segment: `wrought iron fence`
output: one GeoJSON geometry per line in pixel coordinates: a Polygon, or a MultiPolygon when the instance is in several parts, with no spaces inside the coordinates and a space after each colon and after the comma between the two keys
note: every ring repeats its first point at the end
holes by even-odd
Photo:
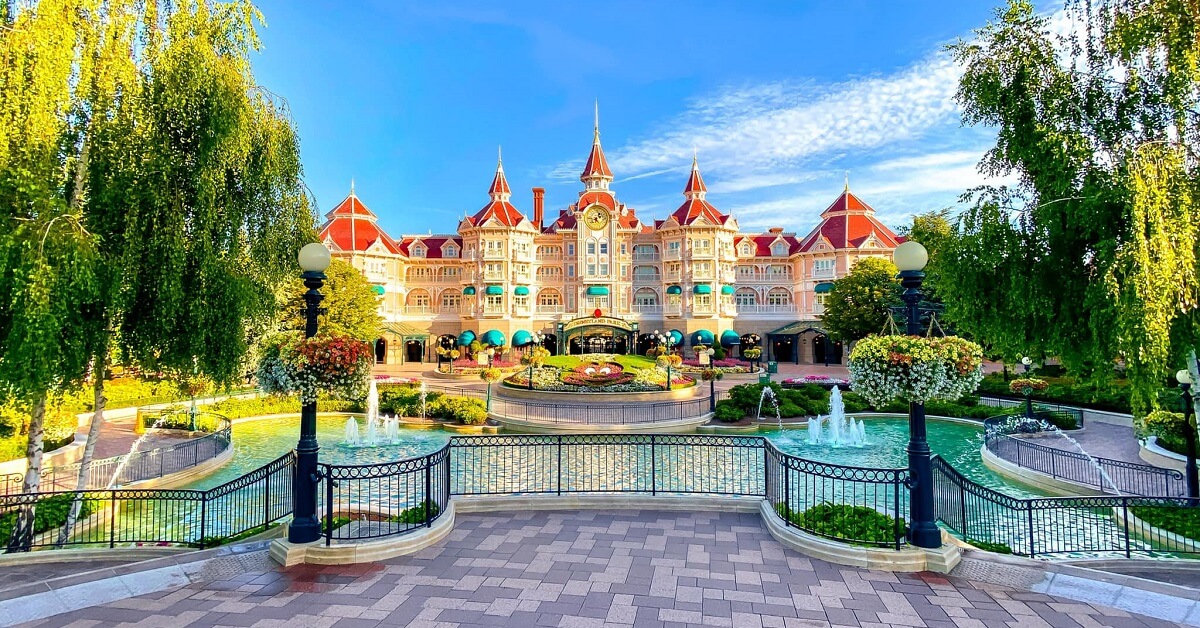
{"type": "Polygon", "coordinates": [[[419,527],[429,527],[446,509],[450,496],[449,445],[434,453],[407,461],[369,465],[320,465],[324,483],[324,493],[320,508],[324,513],[322,525],[327,546],[335,540],[343,541],[376,538],[405,533],[419,527]]]}
{"type": "MultiPolygon", "coordinates": [[[[174,445],[131,453],[92,461],[87,472],[87,489],[105,489],[162,477],[194,467],[223,453],[231,446],[231,423],[226,417],[209,412],[197,412],[197,419],[214,418],[217,422],[217,429],[203,436],[174,445]]],[[[39,485],[39,492],[73,490],[77,487],[81,464],[74,463],[44,468],[39,485]]],[[[0,491],[4,494],[13,494],[23,492],[24,474],[8,474],[0,478],[0,491]]]]}
{"type": "Polygon", "coordinates": [[[993,417],[985,421],[985,448],[996,456],[1015,465],[1050,476],[1055,479],[1064,480],[1092,488],[1104,493],[1164,497],[1187,497],[1185,477],[1180,471],[1141,464],[1092,456],[1043,445],[1009,435],[1002,426],[1006,417],[993,417]]]}
{"type": "Polygon", "coordinates": [[[1120,553],[1128,557],[1134,552],[1200,553],[1200,541],[1157,528],[1152,523],[1164,518],[1177,517],[1180,509],[1200,506],[1200,501],[1183,498],[1124,496],[1073,497],[1019,499],[982,486],[963,476],[942,459],[934,458],[935,507],[937,518],[968,541],[982,541],[1006,548],[1015,554],[1030,556],[1069,555],[1082,558],[1094,555],[1120,553]]]}
{"type": "MultiPolygon", "coordinates": [[[[1043,419],[1055,425],[1061,425],[1068,421],[1074,421],[1074,425],[1078,427],[1084,427],[1084,412],[1081,408],[1034,400],[1032,404],[1035,417],[1043,419]]],[[[1024,398],[996,396],[992,395],[979,395],[979,405],[1003,408],[1022,408],[1026,405],[1024,398]]]]}
{"type": "Polygon", "coordinates": [[[24,548],[31,549],[56,546],[68,507],[77,499],[83,503],[81,515],[63,546],[117,546],[143,543],[184,545],[202,548],[220,544],[241,534],[262,529],[290,513],[292,502],[294,455],[288,454],[228,483],[206,490],[116,489],[0,495],[0,542],[7,542],[22,511],[34,518],[33,536],[25,539],[24,548]]]}

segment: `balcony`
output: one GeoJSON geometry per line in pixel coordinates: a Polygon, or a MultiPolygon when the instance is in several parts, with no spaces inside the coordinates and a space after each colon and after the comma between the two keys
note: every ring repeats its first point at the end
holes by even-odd
{"type": "Polygon", "coordinates": [[[668,260],[677,260],[681,259],[681,252],[678,250],[669,250],[663,255],[663,259],[668,260]]]}
{"type": "Polygon", "coordinates": [[[814,304],[812,309],[814,314],[819,315],[823,314],[825,310],[825,305],[818,303],[814,304]]]}
{"type": "Polygon", "coordinates": [[[655,253],[635,253],[632,258],[634,262],[651,262],[660,261],[661,258],[659,254],[655,253]]]}
{"type": "Polygon", "coordinates": [[[493,281],[500,282],[505,280],[505,274],[502,272],[485,272],[481,274],[485,281],[493,281]]]}
{"type": "Polygon", "coordinates": [[[502,305],[497,305],[485,304],[483,308],[483,313],[486,315],[502,315],[507,313],[506,308],[502,305]]]}
{"type": "Polygon", "coordinates": [[[540,262],[555,261],[559,261],[563,260],[563,254],[541,254],[536,257],[536,260],[540,262]]]}
{"type": "Polygon", "coordinates": [[[538,305],[536,308],[536,313],[540,315],[557,315],[565,313],[565,308],[561,305],[538,305]]]}
{"type": "Polygon", "coordinates": [[[502,250],[484,250],[482,256],[483,259],[501,260],[506,258],[506,253],[502,250]]]}
{"type": "Polygon", "coordinates": [[[681,281],[682,277],[682,272],[674,271],[676,272],[667,272],[663,274],[664,280],[670,282],[676,282],[681,281]]]}
{"type": "Polygon", "coordinates": [[[655,275],[647,274],[636,274],[632,276],[634,284],[660,284],[662,281],[662,275],[654,274],[655,275]]]}
{"type": "Polygon", "coordinates": [[[631,307],[631,312],[639,314],[661,314],[663,311],[663,306],[658,304],[633,304],[631,307]]]}
{"type": "Polygon", "coordinates": [[[797,314],[797,307],[793,304],[785,305],[736,305],[737,315],[758,314],[769,314],[792,315],[797,314]]]}
{"type": "Polygon", "coordinates": [[[414,316],[431,317],[436,314],[435,310],[429,306],[421,306],[405,306],[404,313],[407,316],[414,316]]]}
{"type": "Polygon", "coordinates": [[[695,271],[690,274],[692,280],[699,281],[710,281],[714,279],[714,273],[711,271],[695,271]]]}
{"type": "Polygon", "coordinates": [[[675,304],[673,305],[668,305],[664,307],[663,313],[667,316],[679,317],[682,313],[682,309],[680,305],[675,304]]]}
{"type": "Polygon", "coordinates": [[[812,274],[812,278],[817,279],[831,279],[835,278],[835,269],[822,269],[818,270],[814,269],[812,274]]]}

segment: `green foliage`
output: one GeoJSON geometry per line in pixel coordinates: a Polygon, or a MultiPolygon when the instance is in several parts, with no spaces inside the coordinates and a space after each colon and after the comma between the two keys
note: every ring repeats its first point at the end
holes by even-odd
{"type": "Polygon", "coordinates": [[[746,412],[730,399],[722,399],[716,403],[714,411],[714,418],[719,421],[732,423],[739,421],[746,416],[746,412]]]}
{"type": "MultiPolygon", "coordinates": [[[[342,336],[372,342],[380,336],[382,320],[378,313],[380,297],[373,292],[372,285],[363,274],[343,260],[333,259],[325,273],[326,280],[321,292],[325,297],[321,305],[327,312],[318,316],[318,331],[319,335],[342,336]]],[[[300,310],[304,305],[303,295],[307,290],[300,279],[295,279],[288,286],[284,302],[279,309],[283,315],[282,328],[303,331],[305,322],[300,310]]]]}
{"type": "Polygon", "coordinates": [[[1182,454],[1186,453],[1185,423],[1183,414],[1162,410],[1151,412],[1145,416],[1135,419],[1135,427],[1137,436],[1144,438],[1152,435],[1157,437],[1156,442],[1161,446],[1171,451],[1182,454]]]}
{"type": "MultiPolygon", "coordinates": [[[[419,390],[409,385],[385,385],[379,387],[379,396],[380,412],[398,416],[413,417],[421,417],[421,404],[419,390]]],[[[442,397],[442,393],[427,390],[426,397],[426,414],[430,413],[429,406],[442,397]]]]}
{"type": "Polygon", "coordinates": [[[208,548],[235,543],[268,531],[286,524],[283,521],[270,523],[264,526],[257,526],[238,534],[227,536],[209,536],[203,537],[197,542],[204,547],[208,548]]]}
{"type": "Polygon", "coordinates": [[[1061,36],[1028,0],[1012,0],[973,39],[950,46],[956,61],[964,67],[957,96],[965,123],[996,128],[997,142],[981,163],[985,173],[1012,176],[1018,183],[1012,188],[982,188],[973,194],[953,237],[940,254],[938,290],[956,324],[1007,358],[1031,353],[1059,356],[1074,374],[1101,382],[1112,378],[1114,359],[1125,363],[1131,408],[1139,413],[1154,408],[1161,383],[1200,337],[1198,258],[1200,254],[1200,212],[1194,199],[1199,174],[1196,160],[1188,157],[1200,128],[1200,74],[1196,71],[1200,40],[1196,38],[1197,10],[1193,2],[1113,0],[1094,12],[1090,3],[1069,3],[1067,10],[1081,27],[1061,36]]]}
{"type": "Polygon", "coordinates": [[[1006,544],[975,539],[964,539],[967,543],[981,550],[1001,554],[1013,554],[1012,550],[1010,546],[1006,544]]]}
{"type": "Polygon", "coordinates": [[[483,401],[464,397],[441,396],[433,402],[427,404],[428,416],[441,419],[456,420],[465,425],[481,425],[487,420],[487,411],[483,401]]]}
{"type": "Polygon", "coordinates": [[[901,231],[910,240],[918,242],[925,247],[929,255],[929,261],[924,271],[925,275],[921,289],[923,300],[927,302],[941,303],[939,288],[940,278],[944,271],[941,253],[954,236],[954,228],[950,221],[951,209],[945,208],[914,215],[912,224],[901,231]]]}
{"type": "Polygon", "coordinates": [[[831,337],[845,341],[854,341],[882,331],[891,315],[891,307],[900,304],[901,289],[896,279],[897,269],[892,262],[880,258],[868,257],[857,260],[848,275],[833,282],[833,287],[827,298],[822,323],[830,333],[831,337]]]}
{"type": "MultiPolygon", "coordinates": [[[[41,499],[37,501],[33,527],[33,533],[38,534],[62,526],[65,522],[75,496],[73,493],[64,493],[41,499]]],[[[0,515],[0,538],[6,539],[11,536],[19,513],[14,510],[0,515]]],[[[80,517],[88,517],[99,504],[98,499],[86,498],[81,501],[80,517]]]]}
{"type": "MultiPolygon", "coordinates": [[[[240,418],[279,414],[298,414],[301,410],[300,400],[293,398],[266,396],[254,398],[232,398],[202,407],[206,411],[216,413],[232,420],[240,418]]],[[[337,399],[318,399],[317,406],[318,412],[361,412],[363,408],[361,403],[337,399]]]]}
{"type": "Polygon", "coordinates": [[[712,357],[714,361],[717,360],[723,360],[726,356],[726,352],[723,346],[718,345],[714,347],[714,353],[712,357]]]}
{"type": "Polygon", "coordinates": [[[388,521],[397,523],[418,524],[424,523],[437,517],[440,512],[439,505],[427,499],[425,502],[419,505],[402,510],[399,514],[389,517],[388,521]]]}
{"type": "MultiPolygon", "coordinates": [[[[1046,390],[1033,392],[1031,398],[1048,402],[1125,413],[1132,413],[1131,397],[1129,388],[1119,382],[1078,381],[1069,377],[1047,378],[1049,385],[1046,390]]],[[[985,376],[978,389],[979,393],[1009,397],[1013,396],[1009,389],[1009,383],[998,373],[985,376]]],[[[1179,393],[1177,388],[1162,387],[1160,383],[1159,392],[1161,397],[1158,406],[1178,400],[1179,393]]]]}
{"type": "MultiPolygon", "coordinates": [[[[795,388],[783,389],[779,383],[771,381],[770,386],[774,391],[779,404],[781,418],[789,418],[827,414],[829,410],[829,391],[819,386],[808,384],[795,388]]],[[[757,383],[737,385],[730,389],[727,401],[741,410],[744,416],[756,416],[764,385],[757,383]]],[[[773,415],[773,410],[764,405],[763,416],[773,415]]]]}
{"type": "Polygon", "coordinates": [[[882,546],[893,545],[907,533],[906,523],[903,519],[899,520],[868,507],[839,504],[821,503],[801,512],[790,510],[785,503],[776,504],[776,512],[784,519],[804,530],[826,537],[845,541],[855,545],[874,546],[882,546]]]}
{"type": "Polygon", "coordinates": [[[1191,539],[1200,540],[1200,508],[1192,507],[1168,506],[1130,506],[1131,512],[1139,519],[1154,527],[1191,539]]]}

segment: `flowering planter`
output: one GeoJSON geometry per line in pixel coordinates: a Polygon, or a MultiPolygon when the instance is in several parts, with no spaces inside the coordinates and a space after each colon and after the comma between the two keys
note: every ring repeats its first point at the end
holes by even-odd
{"type": "Polygon", "coordinates": [[[849,364],[851,388],[877,408],[895,400],[923,403],[933,399],[955,400],[974,391],[983,379],[982,349],[975,343],[955,337],[927,338],[916,336],[869,336],[858,342],[851,353],[849,364]]]}
{"type": "Polygon", "coordinates": [[[265,393],[282,395],[299,394],[302,403],[314,403],[319,393],[327,393],[339,398],[364,398],[373,363],[373,352],[369,343],[344,337],[333,336],[303,339],[293,336],[285,336],[277,343],[266,348],[257,368],[257,377],[260,389],[265,393]]]}

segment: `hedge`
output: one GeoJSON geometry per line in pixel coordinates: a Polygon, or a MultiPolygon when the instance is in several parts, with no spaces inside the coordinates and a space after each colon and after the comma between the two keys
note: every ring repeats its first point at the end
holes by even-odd
{"type": "Polygon", "coordinates": [[[781,517],[802,529],[819,535],[844,541],[854,545],[873,546],[892,545],[906,534],[907,529],[905,521],[879,512],[870,507],[823,503],[811,507],[801,512],[790,510],[786,504],[779,503],[775,508],[781,517]]]}

